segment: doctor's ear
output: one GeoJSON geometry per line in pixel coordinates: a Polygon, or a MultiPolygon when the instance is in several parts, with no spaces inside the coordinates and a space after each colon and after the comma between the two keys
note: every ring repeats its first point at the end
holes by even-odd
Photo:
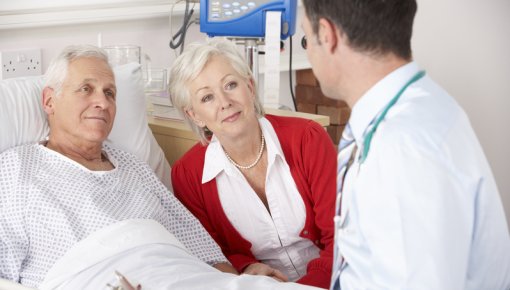
{"type": "Polygon", "coordinates": [[[204,127],[206,126],[204,122],[197,118],[196,114],[194,113],[193,109],[187,109],[189,110],[185,110],[185,112],[196,125],[203,128],[204,127]]]}
{"type": "Polygon", "coordinates": [[[319,42],[324,45],[328,52],[333,53],[336,49],[338,45],[339,38],[344,34],[342,32],[331,20],[324,18],[319,19],[318,38],[319,42]]]}

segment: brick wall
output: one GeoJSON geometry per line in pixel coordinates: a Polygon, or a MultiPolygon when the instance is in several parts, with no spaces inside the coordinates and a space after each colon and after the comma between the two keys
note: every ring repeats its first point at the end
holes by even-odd
{"type": "Polygon", "coordinates": [[[327,128],[328,133],[333,141],[334,144],[338,144],[343,130],[348,121],[350,114],[350,109],[344,101],[337,100],[325,97],[321,91],[320,86],[311,69],[310,69],[296,71],[296,98],[297,108],[299,112],[303,112],[329,116],[330,120],[330,124],[327,128]]]}

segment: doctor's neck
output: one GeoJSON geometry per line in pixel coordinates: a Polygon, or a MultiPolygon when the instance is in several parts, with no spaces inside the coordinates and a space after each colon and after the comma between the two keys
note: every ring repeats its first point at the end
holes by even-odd
{"type": "Polygon", "coordinates": [[[342,98],[349,106],[352,109],[358,100],[370,89],[378,82],[397,69],[407,64],[413,60],[411,59],[404,59],[392,53],[388,53],[383,55],[376,55],[364,53],[354,52],[348,61],[349,63],[346,67],[345,73],[343,74],[341,83],[344,85],[341,91],[343,94],[342,98]]]}

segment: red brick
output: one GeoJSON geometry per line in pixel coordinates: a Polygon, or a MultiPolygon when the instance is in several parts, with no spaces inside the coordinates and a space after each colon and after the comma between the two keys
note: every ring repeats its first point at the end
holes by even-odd
{"type": "Polygon", "coordinates": [[[308,113],[313,114],[317,114],[317,105],[315,104],[297,103],[297,110],[300,112],[308,113]]]}
{"type": "Polygon", "coordinates": [[[338,145],[339,142],[343,131],[345,127],[344,125],[329,125],[331,126],[327,126],[327,131],[332,140],[335,145],[338,145]]]}
{"type": "Polygon", "coordinates": [[[297,70],[296,73],[296,84],[298,85],[319,86],[319,82],[318,81],[314,75],[312,69],[306,69],[302,70],[297,70]]]}
{"type": "Polygon", "coordinates": [[[331,106],[337,106],[339,107],[346,106],[346,103],[343,101],[329,98],[323,95],[322,90],[318,87],[309,86],[301,85],[296,85],[296,99],[297,103],[313,104],[331,106]]]}
{"type": "Polygon", "coordinates": [[[346,106],[336,107],[332,106],[328,106],[318,105],[317,108],[317,114],[329,116],[330,120],[330,124],[339,125],[346,125],[350,116],[350,108],[346,106]]]}

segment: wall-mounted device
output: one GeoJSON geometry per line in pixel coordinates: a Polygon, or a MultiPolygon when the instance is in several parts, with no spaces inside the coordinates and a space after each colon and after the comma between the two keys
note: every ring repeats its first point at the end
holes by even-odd
{"type": "Polygon", "coordinates": [[[251,69],[257,86],[259,86],[258,77],[258,45],[264,45],[265,59],[264,90],[257,90],[262,93],[264,107],[280,107],[279,99],[280,63],[280,40],[284,40],[295,33],[297,0],[200,0],[200,31],[211,37],[218,36],[223,36],[231,38],[238,44],[244,44],[246,61],[251,69]]]}
{"type": "Polygon", "coordinates": [[[0,80],[17,77],[32,76],[42,75],[41,49],[23,49],[21,50],[0,51],[0,63],[1,67],[0,72],[0,80]]]}
{"type": "Polygon", "coordinates": [[[200,16],[200,31],[212,37],[217,36],[242,37],[249,38],[263,38],[265,35],[266,11],[281,11],[281,40],[285,39],[290,35],[295,33],[297,0],[200,0],[201,13],[200,16]]]}

